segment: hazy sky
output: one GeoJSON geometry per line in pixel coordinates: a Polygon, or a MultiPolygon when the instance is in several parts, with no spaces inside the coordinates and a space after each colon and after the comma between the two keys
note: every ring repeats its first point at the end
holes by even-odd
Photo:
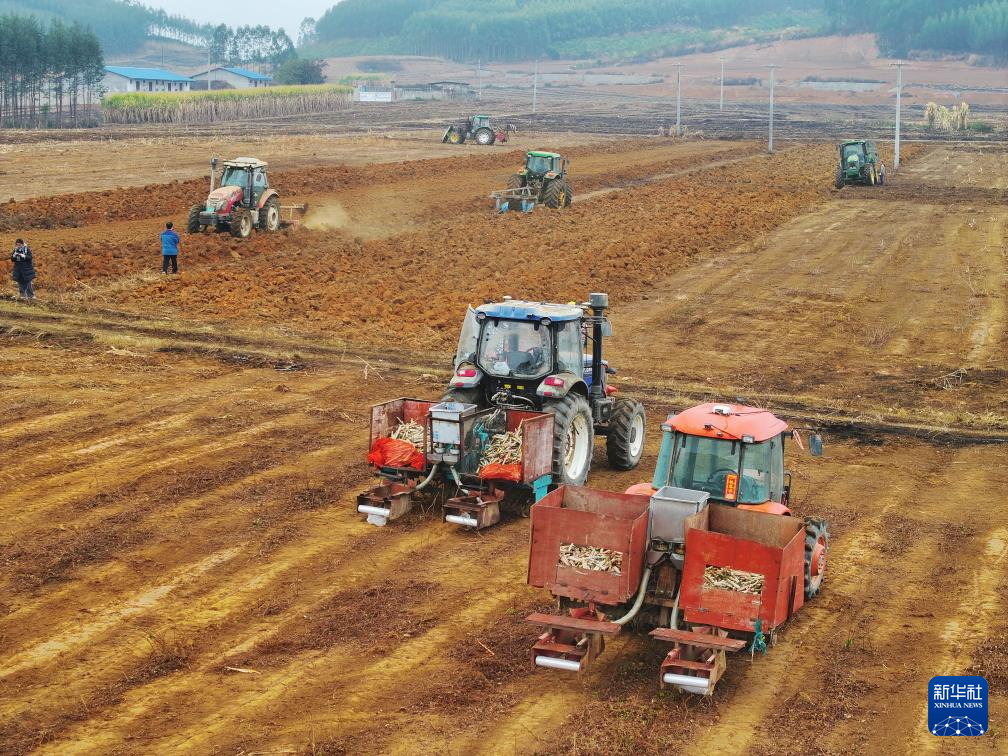
{"type": "Polygon", "coordinates": [[[302,19],[309,16],[319,18],[329,7],[336,4],[336,0],[287,0],[283,3],[276,0],[241,0],[237,3],[208,2],[207,0],[149,0],[145,3],[154,8],[161,7],[169,13],[176,13],[188,17],[197,22],[225,23],[231,26],[265,24],[271,27],[283,27],[294,42],[302,19]]]}

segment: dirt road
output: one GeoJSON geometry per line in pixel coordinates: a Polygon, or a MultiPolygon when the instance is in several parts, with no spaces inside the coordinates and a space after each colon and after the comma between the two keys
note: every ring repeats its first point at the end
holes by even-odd
{"type": "MultiPolygon", "coordinates": [[[[32,232],[51,287],[35,308],[0,300],[0,386],[6,405],[0,424],[0,743],[2,752],[243,752],[272,750],[431,752],[645,752],[870,753],[938,750],[921,723],[928,678],[973,669],[992,682],[992,723],[1007,716],[1008,630],[1004,576],[1008,556],[1007,453],[1004,444],[928,443],[944,429],[995,441],[1008,432],[1005,398],[1005,211],[1002,152],[936,150],[911,155],[887,188],[830,190],[830,146],[797,146],[771,160],[746,144],[670,145],[657,142],[578,149],[576,192],[600,192],[564,212],[493,218],[481,196],[508,168],[498,157],[394,166],[388,188],[304,189],[321,206],[341,205],[344,222],[241,244],[218,236],[186,240],[183,275],[167,281],[151,273],[147,237],[166,214],[32,232]],[[782,412],[836,419],[825,458],[791,457],[798,511],[830,517],[834,538],[825,592],[789,625],[766,658],[735,658],[712,700],[658,691],[659,644],[631,634],[613,641],[595,667],[580,678],[529,670],[527,612],[549,607],[548,596],[525,586],[527,522],[515,518],[478,535],[448,527],[427,512],[378,530],[356,516],[352,497],[367,484],[365,420],[369,404],[398,395],[438,396],[461,309],[467,301],[506,293],[574,299],[590,289],[613,293],[613,354],[624,390],[645,400],[653,429],[665,412],[705,396],[745,396],[782,412]]],[[[615,491],[649,476],[658,447],[653,432],[639,471],[614,474],[598,453],[591,483],[615,491]]],[[[978,748],[1001,751],[1005,735],[993,728],[978,748]]]]}

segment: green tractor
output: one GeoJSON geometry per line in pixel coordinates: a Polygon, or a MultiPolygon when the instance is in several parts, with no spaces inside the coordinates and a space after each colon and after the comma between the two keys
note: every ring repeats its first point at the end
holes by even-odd
{"type": "Polygon", "coordinates": [[[835,183],[836,188],[840,189],[849,184],[862,184],[870,186],[881,185],[885,184],[886,170],[877,151],[875,143],[866,140],[844,141],[839,147],[840,157],[836,172],[835,183]]]}
{"type": "Polygon", "coordinates": [[[512,209],[519,209],[525,212],[531,211],[537,204],[542,203],[553,209],[571,206],[573,194],[572,189],[567,179],[567,159],[556,153],[529,150],[524,168],[509,178],[507,189],[492,192],[491,196],[496,202],[496,209],[502,213],[512,209]]]}
{"type": "Polygon", "coordinates": [[[453,144],[463,144],[468,140],[472,140],[481,145],[491,145],[496,142],[503,143],[508,141],[507,131],[515,131],[514,127],[510,124],[505,128],[498,128],[491,124],[490,117],[486,115],[475,115],[464,121],[448,126],[442,137],[442,143],[453,144]]]}

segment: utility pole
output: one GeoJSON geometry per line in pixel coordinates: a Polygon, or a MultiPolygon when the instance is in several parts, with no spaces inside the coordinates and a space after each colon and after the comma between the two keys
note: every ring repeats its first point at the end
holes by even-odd
{"type": "Polygon", "coordinates": [[[776,64],[772,64],[768,66],[770,71],[769,115],[768,146],[768,153],[773,155],[773,136],[774,114],[774,96],[775,72],[776,64]]]}
{"type": "Polygon", "coordinates": [[[538,60],[535,61],[533,91],[532,112],[534,116],[536,114],[537,106],[537,93],[538,71],[538,60]]]}
{"type": "Polygon", "coordinates": [[[719,112],[723,112],[724,96],[724,58],[723,55],[720,59],[721,68],[720,85],[720,91],[719,112]]]}
{"type": "Polygon", "coordinates": [[[676,110],[676,136],[679,137],[682,135],[681,128],[681,69],[684,64],[680,63],[676,63],[674,64],[677,68],[677,87],[676,110]]]}
{"type": "Polygon", "coordinates": [[[889,65],[898,68],[898,75],[896,93],[896,114],[895,129],[894,152],[894,171],[898,171],[900,160],[901,111],[902,68],[907,64],[901,60],[889,65]]]}

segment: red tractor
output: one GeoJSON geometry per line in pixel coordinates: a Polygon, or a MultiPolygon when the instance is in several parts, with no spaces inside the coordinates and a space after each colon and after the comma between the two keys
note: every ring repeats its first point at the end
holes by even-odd
{"type": "MultiPolygon", "coordinates": [[[[790,508],[790,475],[785,471],[783,449],[786,437],[798,434],[767,410],[740,405],[707,403],[670,416],[662,426],[663,437],[653,481],[618,494],[568,486],[553,491],[531,508],[531,544],[528,583],[557,595],[562,614],[532,614],[527,620],[545,629],[532,651],[533,666],[576,671],[584,669],[604,648],[604,641],[630,623],[673,646],[661,664],[660,683],[698,694],[709,695],[726,668],[725,653],[749,648],[763,650],[776,631],[821,590],[829,547],[829,530],[825,520],[793,517],[790,508]]],[[[822,439],[815,433],[808,438],[812,455],[822,454],[822,439]]]]}
{"type": "Polygon", "coordinates": [[[224,161],[219,186],[215,187],[217,159],[211,159],[210,191],[204,204],[193,205],[189,211],[187,229],[189,233],[199,233],[209,228],[219,231],[229,231],[233,237],[247,238],[254,228],[269,232],[277,231],[281,226],[281,207],[279,193],[269,186],[266,163],[257,159],[245,157],[224,161]]]}

